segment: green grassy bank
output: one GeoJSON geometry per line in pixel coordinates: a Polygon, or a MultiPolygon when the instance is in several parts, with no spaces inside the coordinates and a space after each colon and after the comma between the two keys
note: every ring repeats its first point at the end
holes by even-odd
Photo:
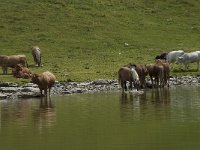
{"type": "MultiPolygon", "coordinates": [[[[79,81],[92,80],[101,78],[106,79],[112,79],[119,67],[130,62],[135,63],[141,63],[146,64],[154,62],[153,58],[161,52],[182,49],[186,51],[190,51],[199,50],[200,44],[200,1],[196,0],[110,0],[18,0],[8,0],[4,1],[0,1],[0,55],[4,54],[8,55],[13,54],[23,54],[27,55],[29,64],[33,64],[33,60],[30,48],[35,45],[39,46],[42,52],[42,59],[44,66],[40,68],[30,67],[33,73],[39,73],[48,70],[53,72],[59,81],[79,81]]],[[[16,80],[10,75],[0,75],[0,81],[23,82],[28,82],[28,80],[16,80]]],[[[195,65],[193,65],[190,72],[183,72],[175,71],[171,74],[186,75],[198,75],[200,72],[194,72],[195,65]]]]}

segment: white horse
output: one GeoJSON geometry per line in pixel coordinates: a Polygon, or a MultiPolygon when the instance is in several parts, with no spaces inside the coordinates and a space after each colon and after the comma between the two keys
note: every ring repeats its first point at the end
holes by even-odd
{"type": "Polygon", "coordinates": [[[138,91],[140,84],[140,82],[139,77],[137,71],[135,69],[136,66],[134,65],[130,67],[131,72],[134,84],[134,85],[138,91]]]}

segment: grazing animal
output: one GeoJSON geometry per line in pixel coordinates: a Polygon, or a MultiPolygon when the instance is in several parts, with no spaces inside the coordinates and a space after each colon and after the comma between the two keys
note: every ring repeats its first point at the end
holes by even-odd
{"type": "Polygon", "coordinates": [[[38,85],[38,86],[40,90],[41,96],[43,95],[42,91],[43,93],[43,89],[44,91],[44,95],[47,96],[47,88],[49,91],[49,97],[50,95],[50,91],[55,82],[56,76],[55,78],[54,74],[48,71],[47,71],[45,72],[44,72],[40,74],[33,74],[31,77],[32,82],[38,85]]]}
{"type": "Polygon", "coordinates": [[[146,80],[145,79],[148,74],[148,69],[147,71],[146,65],[138,64],[137,64],[135,69],[137,72],[139,76],[140,83],[140,87],[142,88],[146,88],[146,80]]]}
{"type": "Polygon", "coordinates": [[[133,77],[134,88],[135,86],[138,91],[140,84],[140,82],[139,77],[137,71],[135,70],[136,66],[135,64],[134,66],[131,66],[130,71],[131,69],[132,79],[133,77]]]}
{"type": "Polygon", "coordinates": [[[27,60],[25,55],[12,55],[8,56],[4,55],[1,55],[0,58],[0,63],[1,61],[0,66],[1,66],[3,70],[3,74],[7,74],[8,67],[14,68],[17,64],[22,64],[23,66],[27,66],[28,68],[28,65],[27,60]]]}
{"type": "Polygon", "coordinates": [[[169,63],[167,62],[163,62],[163,61],[159,59],[157,60],[156,61],[157,66],[158,65],[162,65],[164,68],[163,77],[164,77],[163,81],[163,85],[165,85],[169,86],[169,82],[170,70],[169,63]]]}
{"type": "MultiPolygon", "coordinates": [[[[136,86],[137,86],[138,81],[139,83],[139,78],[137,73],[134,68],[131,68],[131,69],[128,67],[121,67],[118,72],[118,80],[121,85],[122,89],[122,91],[127,90],[127,87],[126,82],[129,81],[129,89],[132,90],[132,82],[136,82],[135,85],[136,86]]],[[[136,88],[138,89],[138,87],[136,87],[136,88]]]]}
{"type": "Polygon", "coordinates": [[[35,65],[39,67],[39,66],[43,66],[41,60],[41,52],[39,47],[38,46],[34,46],[33,48],[32,46],[32,54],[35,64],[35,65]]]}
{"type": "Polygon", "coordinates": [[[124,65],[124,67],[132,68],[130,67],[135,66],[135,70],[136,70],[139,77],[140,83],[140,88],[145,88],[146,86],[146,80],[145,79],[148,74],[148,72],[146,66],[147,65],[137,64],[138,65],[133,64],[129,63],[131,64],[124,65]]]}
{"type": "Polygon", "coordinates": [[[18,64],[15,66],[16,67],[12,69],[13,76],[16,78],[22,78],[26,79],[30,78],[31,74],[32,74],[30,70],[26,67],[24,67],[20,64],[18,64]]]}
{"type": "Polygon", "coordinates": [[[166,52],[165,52],[161,53],[161,54],[156,56],[155,58],[156,60],[159,59],[166,60],[166,57],[168,53],[166,52]]]}
{"type": "Polygon", "coordinates": [[[200,54],[197,50],[196,52],[185,53],[181,56],[177,58],[179,59],[175,62],[178,64],[183,64],[185,67],[185,71],[188,69],[189,65],[189,63],[193,63],[196,62],[197,64],[197,72],[199,69],[199,64],[200,58],[200,54]]]}
{"type": "Polygon", "coordinates": [[[184,51],[182,50],[178,50],[176,51],[172,51],[168,53],[166,57],[166,60],[171,66],[172,69],[173,67],[171,64],[176,62],[178,58],[179,57],[184,54],[184,51]]]}
{"type": "Polygon", "coordinates": [[[163,86],[164,74],[164,67],[162,65],[158,65],[154,64],[156,65],[147,65],[148,74],[149,74],[152,84],[154,87],[158,87],[161,86],[161,87],[163,86]],[[153,79],[154,76],[154,81],[153,79]]]}

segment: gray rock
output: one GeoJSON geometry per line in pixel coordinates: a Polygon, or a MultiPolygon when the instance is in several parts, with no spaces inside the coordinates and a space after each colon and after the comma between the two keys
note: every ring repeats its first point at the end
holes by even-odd
{"type": "Polygon", "coordinates": [[[98,80],[96,80],[92,82],[92,84],[97,85],[106,85],[110,83],[106,80],[100,79],[98,80]]]}
{"type": "Polygon", "coordinates": [[[7,82],[3,83],[0,83],[0,87],[18,87],[18,84],[14,83],[7,82]]]}
{"type": "Polygon", "coordinates": [[[0,99],[6,99],[7,97],[7,95],[0,93],[0,99]]]}
{"type": "Polygon", "coordinates": [[[18,98],[27,98],[38,97],[42,96],[40,94],[40,92],[21,92],[18,96],[18,98]]]}
{"type": "Polygon", "coordinates": [[[7,93],[16,93],[18,91],[17,87],[0,87],[0,92],[7,93]]]}
{"type": "Polygon", "coordinates": [[[26,88],[22,88],[21,91],[22,92],[30,92],[39,93],[40,92],[39,88],[31,87],[24,87],[26,88]]]}
{"type": "Polygon", "coordinates": [[[72,94],[72,92],[67,90],[63,91],[62,90],[62,94],[72,94]]]}

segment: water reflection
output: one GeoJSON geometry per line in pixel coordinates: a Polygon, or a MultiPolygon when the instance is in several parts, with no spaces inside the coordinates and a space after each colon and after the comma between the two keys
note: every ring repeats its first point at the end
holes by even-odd
{"type": "Polygon", "coordinates": [[[151,94],[151,98],[150,98],[152,102],[155,102],[157,104],[161,104],[166,105],[164,104],[169,104],[171,100],[170,96],[170,92],[169,88],[165,87],[166,88],[162,88],[152,89],[151,94]]]}
{"type": "Polygon", "coordinates": [[[26,127],[34,125],[40,128],[43,127],[49,127],[54,125],[56,118],[56,116],[55,105],[53,104],[51,99],[48,100],[44,98],[40,98],[42,99],[30,99],[2,101],[0,103],[0,111],[1,117],[0,119],[1,127],[15,126],[26,127]]]}
{"type": "Polygon", "coordinates": [[[45,127],[49,127],[53,126],[54,122],[55,124],[56,116],[55,106],[56,105],[52,104],[52,102],[51,98],[47,99],[46,97],[42,97],[40,100],[40,104],[38,109],[34,109],[34,111],[32,113],[34,124],[34,125],[39,127],[40,128],[45,127]]]}
{"type": "Polygon", "coordinates": [[[165,116],[163,117],[165,118],[170,116],[170,112],[167,110],[170,108],[170,104],[171,100],[170,92],[169,88],[159,88],[155,89],[151,89],[144,91],[144,93],[140,95],[139,95],[132,93],[121,93],[120,98],[120,102],[121,118],[125,120],[122,121],[135,120],[140,120],[146,118],[158,117],[160,120],[161,115],[160,114],[164,112],[165,116]]]}

